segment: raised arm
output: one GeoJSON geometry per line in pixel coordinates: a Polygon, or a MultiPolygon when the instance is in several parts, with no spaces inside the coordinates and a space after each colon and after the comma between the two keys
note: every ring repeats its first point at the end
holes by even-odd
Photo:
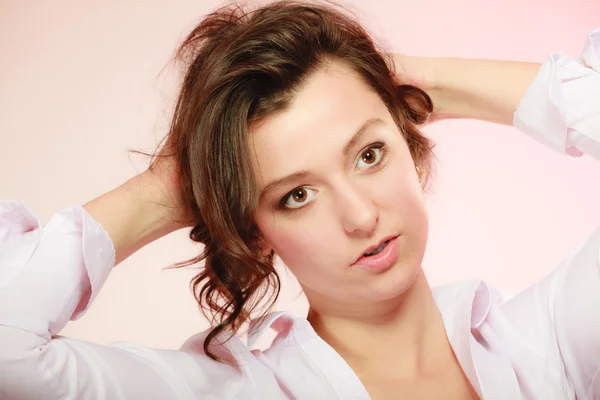
{"type": "Polygon", "coordinates": [[[435,107],[435,114],[433,120],[449,118],[467,118],[480,119],[508,125],[513,124],[517,128],[554,149],[572,156],[578,156],[585,153],[600,159],[600,33],[600,29],[589,34],[583,53],[578,61],[557,53],[551,54],[543,64],[509,61],[477,60],[470,59],[394,56],[400,80],[420,86],[431,95],[435,107]]]}
{"type": "Polygon", "coordinates": [[[504,61],[452,58],[412,57],[397,55],[395,59],[401,80],[422,87],[433,99],[436,119],[461,118],[468,118],[485,120],[508,125],[512,123],[513,114],[534,78],[540,70],[541,64],[513,61],[504,61]]]}
{"type": "Polygon", "coordinates": [[[238,374],[228,366],[217,365],[202,353],[201,345],[190,352],[151,349],[133,344],[105,346],[63,337],[58,335],[67,322],[81,317],[94,300],[114,265],[151,241],[184,225],[173,221],[177,208],[172,205],[172,183],[159,179],[154,171],[133,178],[118,188],[81,207],[74,205],[58,213],[44,226],[29,208],[20,201],[0,201],[0,398],[21,399],[178,399],[195,398],[199,394],[219,397],[221,386],[215,386],[213,382],[234,379],[238,374]]]}

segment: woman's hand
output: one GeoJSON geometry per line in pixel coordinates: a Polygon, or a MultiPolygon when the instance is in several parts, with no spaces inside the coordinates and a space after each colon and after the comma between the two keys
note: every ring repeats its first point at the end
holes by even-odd
{"type": "Polygon", "coordinates": [[[427,91],[436,88],[436,69],[440,59],[431,57],[419,57],[396,54],[392,55],[397,76],[401,83],[413,85],[427,91]]]}
{"type": "Polygon", "coordinates": [[[163,155],[164,151],[153,167],[134,177],[115,189],[84,205],[84,207],[93,218],[102,225],[109,235],[115,248],[116,254],[115,265],[124,260],[140,248],[165,235],[179,229],[192,225],[191,214],[183,204],[180,187],[180,178],[175,157],[163,155]]]}
{"type": "Polygon", "coordinates": [[[150,166],[146,172],[142,174],[143,178],[155,194],[155,202],[163,208],[167,218],[172,221],[175,226],[182,227],[193,226],[193,216],[183,200],[181,189],[182,182],[175,156],[169,154],[163,149],[159,154],[155,163],[150,166]]]}
{"type": "Polygon", "coordinates": [[[419,57],[394,54],[392,55],[397,76],[401,83],[415,86],[425,91],[432,99],[434,110],[425,125],[435,122],[448,117],[444,112],[444,98],[438,89],[437,82],[439,78],[437,77],[442,59],[431,57],[419,57]]]}

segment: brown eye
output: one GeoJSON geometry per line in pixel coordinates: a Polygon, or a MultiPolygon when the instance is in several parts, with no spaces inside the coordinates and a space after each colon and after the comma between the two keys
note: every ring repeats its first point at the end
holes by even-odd
{"type": "Polygon", "coordinates": [[[380,163],[384,157],[385,151],[385,145],[382,143],[376,143],[365,149],[365,150],[361,153],[357,162],[357,169],[363,169],[371,167],[380,163]]]}
{"type": "Polygon", "coordinates": [[[362,161],[366,163],[367,164],[371,164],[376,161],[376,156],[373,151],[373,149],[369,149],[363,152],[361,157],[362,161]]]}
{"type": "Polygon", "coordinates": [[[299,188],[301,189],[298,189],[292,193],[293,200],[297,202],[304,202],[307,196],[306,192],[303,188],[299,188]]]}
{"type": "Polygon", "coordinates": [[[293,209],[302,207],[307,204],[313,199],[316,194],[316,190],[305,187],[298,187],[290,192],[281,200],[280,205],[281,207],[286,208],[293,209]]]}

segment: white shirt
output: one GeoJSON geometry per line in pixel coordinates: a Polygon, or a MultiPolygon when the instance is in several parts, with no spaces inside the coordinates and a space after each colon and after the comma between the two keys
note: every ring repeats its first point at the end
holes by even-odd
{"type": "MultiPolygon", "coordinates": [[[[0,201],[0,398],[21,399],[336,399],[369,399],[369,395],[356,375],[339,354],[316,334],[308,322],[289,313],[274,313],[251,326],[248,346],[236,336],[223,345],[213,345],[215,353],[235,357],[240,367],[216,363],[203,354],[202,345],[207,332],[193,336],[178,350],[160,350],[127,343],[105,346],[57,336],[68,321],[81,317],[93,302],[114,265],[115,255],[113,244],[104,229],[80,206],[72,206],[57,213],[45,227],[30,209],[20,201],[0,201]],[[265,351],[250,349],[269,326],[280,333],[265,351]]],[[[434,297],[442,315],[449,340],[463,370],[480,397],[486,399],[600,399],[600,228],[550,275],[508,301],[503,301],[498,293],[481,281],[464,282],[434,288],[434,297]]],[[[575,157],[585,153],[600,159],[600,29],[590,34],[580,60],[571,60],[559,54],[552,54],[544,64],[515,113],[514,126],[558,151],[575,157]]]]}

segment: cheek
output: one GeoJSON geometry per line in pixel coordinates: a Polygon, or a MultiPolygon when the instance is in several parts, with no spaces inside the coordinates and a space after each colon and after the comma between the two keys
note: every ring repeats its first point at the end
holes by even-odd
{"type": "Polygon", "coordinates": [[[423,191],[407,149],[407,157],[397,158],[380,174],[377,184],[370,185],[373,194],[373,198],[380,212],[380,223],[386,228],[394,227],[400,229],[405,236],[411,240],[411,245],[419,248],[423,247],[427,237],[428,225],[428,219],[423,191]]]}
{"type": "Polygon", "coordinates": [[[282,229],[272,236],[271,242],[277,254],[287,266],[294,270],[300,267],[310,267],[313,254],[324,254],[325,246],[318,234],[312,234],[308,232],[298,232],[298,229],[282,229]]]}
{"type": "Polygon", "coordinates": [[[336,225],[332,212],[328,213],[323,210],[314,209],[304,215],[294,218],[272,216],[269,220],[257,218],[258,226],[268,243],[275,251],[277,255],[299,280],[303,280],[321,276],[329,270],[326,266],[336,265],[340,262],[333,249],[343,248],[344,243],[339,243],[341,238],[333,232],[336,225]]]}
{"type": "Polygon", "coordinates": [[[416,170],[407,148],[403,146],[396,151],[382,171],[377,174],[376,182],[368,182],[369,190],[372,194],[374,200],[384,209],[388,209],[392,208],[402,216],[405,212],[409,214],[416,207],[422,207],[424,204],[424,198],[421,186],[418,180],[416,170]]]}

